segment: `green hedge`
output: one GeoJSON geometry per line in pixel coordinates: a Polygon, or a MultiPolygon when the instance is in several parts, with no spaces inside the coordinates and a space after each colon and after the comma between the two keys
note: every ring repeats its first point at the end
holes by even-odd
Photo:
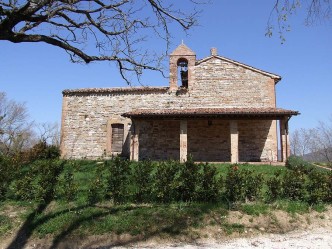
{"type": "MultiPolygon", "coordinates": [[[[76,201],[92,203],[109,200],[115,204],[122,203],[159,203],[182,202],[223,202],[236,203],[258,201],[256,200],[270,202],[278,199],[301,200],[309,203],[332,202],[332,173],[313,170],[303,170],[303,161],[290,160],[287,167],[293,169],[278,171],[271,175],[267,175],[255,170],[255,166],[228,165],[226,174],[222,175],[215,165],[209,164],[196,164],[191,159],[184,163],[177,161],[171,161],[153,162],[149,161],[133,162],[116,157],[111,160],[98,162],[94,161],[72,161],[50,160],[38,160],[19,169],[13,179],[13,175],[3,182],[6,193],[0,192],[3,198],[9,198],[21,200],[32,200],[40,202],[45,202],[55,199],[67,201],[76,201]]],[[[2,165],[11,166],[5,160],[1,160],[2,165]]]]}

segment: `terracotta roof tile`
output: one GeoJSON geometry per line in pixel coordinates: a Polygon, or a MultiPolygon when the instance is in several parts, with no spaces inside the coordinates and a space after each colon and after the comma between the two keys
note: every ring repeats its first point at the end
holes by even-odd
{"type": "Polygon", "coordinates": [[[87,93],[114,93],[131,92],[135,93],[136,92],[164,92],[168,91],[169,87],[124,87],[122,88],[92,88],[72,89],[67,89],[62,91],[63,95],[68,94],[87,93]]]}
{"type": "Polygon", "coordinates": [[[278,117],[298,115],[301,114],[297,111],[289,110],[278,108],[198,108],[194,109],[161,109],[157,110],[153,109],[139,109],[129,112],[123,114],[122,116],[126,117],[141,118],[147,118],[162,117],[164,118],[169,117],[173,118],[184,117],[213,117],[220,118],[225,117],[227,118],[232,117],[236,118],[243,117],[253,117],[257,116],[264,117],[278,117]]]}

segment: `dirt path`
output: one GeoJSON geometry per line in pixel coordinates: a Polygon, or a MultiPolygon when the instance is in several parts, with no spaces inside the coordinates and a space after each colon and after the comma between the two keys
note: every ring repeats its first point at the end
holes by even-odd
{"type": "MultiPolygon", "coordinates": [[[[195,248],[200,249],[210,248],[235,249],[265,248],[286,249],[290,248],[303,249],[328,249],[332,248],[332,230],[324,228],[317,228],[312,230],[298,232],[291,232],[283,235],[275,234],[271,234],[250,238],[240,238],[227,241],[208,241],[200,243],[190,244],[176,243],[178,244],[170,244],[166,246],[159,246],[154,244],[142,246],[137,245],[131,248],[142,248],[146,249],[150,248],[163,249],[172,249],[176,248],[191,249],[195,248]]],[[[129,248],[127,247],[113,247],[118,249],[129,248]]]]}

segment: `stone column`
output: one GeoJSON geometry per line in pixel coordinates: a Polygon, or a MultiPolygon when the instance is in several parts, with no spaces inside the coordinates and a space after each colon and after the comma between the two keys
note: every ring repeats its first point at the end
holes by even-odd
{"type": "Polygon", "coordinates": [[[180,123],[180,161],[183,162],[187,161],[187,120],[181,120],[180,123]]]}
{"type": "Polygon", "coordinates": [[[279,125],[280,123],[280,137],[281,161],[285,163],[290,154],[289,138],[288,131],[288,122],[287,118],[283,118],[285,119],[281,119],[279,125]]]}
{"type": "Polygon", "coordinates": [[[235,120],[231,121],[230,122],[230,135],[231,153],[231,163],[238,163],[239,159],[238,146],[238,140],[239,142],[238,135],[238,126],[237,121],[233,121],[235,120]]]}
{"type": "Polygon", "coordinates": [[[130,147],[130,160],[137,161],[139,160],[139,122],[136,121],[132,126],[131,129],[132,129],[130,147]]]}

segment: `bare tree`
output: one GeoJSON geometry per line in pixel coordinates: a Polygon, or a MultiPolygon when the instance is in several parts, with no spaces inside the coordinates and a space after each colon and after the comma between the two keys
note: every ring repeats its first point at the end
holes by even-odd
{"type": "Polygon", "coordinates": [[[5,93],[0,92],[0,154],[8,155],[17,153],[31,146],[31,138],[34,134],[32,127],[33,127],[33,123],[29,121],[28,113],[26,108],[24,104],[18,103],[12,100],[8,100],[5,93]]]}
{"type": "Polygon", "coordinates": [[[296,14],[297,11],[306,11],[306,16],[304,22],[307,25],[312,25],[313,23],[331,21],[331,14],[332,2],[329,0],[275,0],[268,21],[266,35],[271,37],[276,30],[282,42],[285,40],[284,33],[290,31],[289,19],[291,15],[296,14]]]}
{"type": "Polygon", "coordinates": [[[141,48],[149,45],[142,46],[144,42],[157,40],[165,42],[167,53],[171,38],[170,29],[171,22],[186,30],[196,24],[196,19],[199,12],[195,9],[200,0],[181,0],[181,2],[188,2],[186,9],[182,11],[177,5],[177,1],[155,0],[37,0],[0,0],[0,40],[6,40],[14,43],[33,42],[43,42],[62,49],[66,51],[73,62],[83,61],[87,63],[94,61],[112,61],[116,62],[122,77],[130,84],[127,74],[131,72],[139,76],[144,69],[156,70],[162,72],[161,62],[163,55],[155,54],[150,50],[141,48]]]}
{"type": "Polygon", "coordinates": [[[291,143],[291,151],[293,155],[302,156],[303,156],[310,152],[310,148],[311,140],[312,139],[314,130],[312,129],[306,129],[302,128],[298,130],[296,130],[292,133],[290,137],[291,143]]]}
{"type": "Polygon", "coordinates": [[[328,122],[319,122],[318,127],[310,129],[306,129],[302,128],[294,131],[291,135],[291,146],[292,154],[299,156],[301,156],[310,161],[322,162],[326,162],[332,165],[332,114],[328,122]]]}
{"type": "Polygon", "coordinates": [[[37,124],[38,134],[38,140],[41,141],[45,142],[50,145],[55,145],[53,146],[59,147],[60,145],[60,128],[58,124],[59,123],[42,123],[38,125],[37,124]]]}
{"type": "Polygon", "coordinates": [[[331,165],[332,163],[332,117],[331,115],[330,122],[330,123],[321,122],[320,121],[318,126],[315,130],[315,134],[313,140],[311,144],[312,148],[311,150],[315,153],[318,158],[320,158],[331,165]]]}

